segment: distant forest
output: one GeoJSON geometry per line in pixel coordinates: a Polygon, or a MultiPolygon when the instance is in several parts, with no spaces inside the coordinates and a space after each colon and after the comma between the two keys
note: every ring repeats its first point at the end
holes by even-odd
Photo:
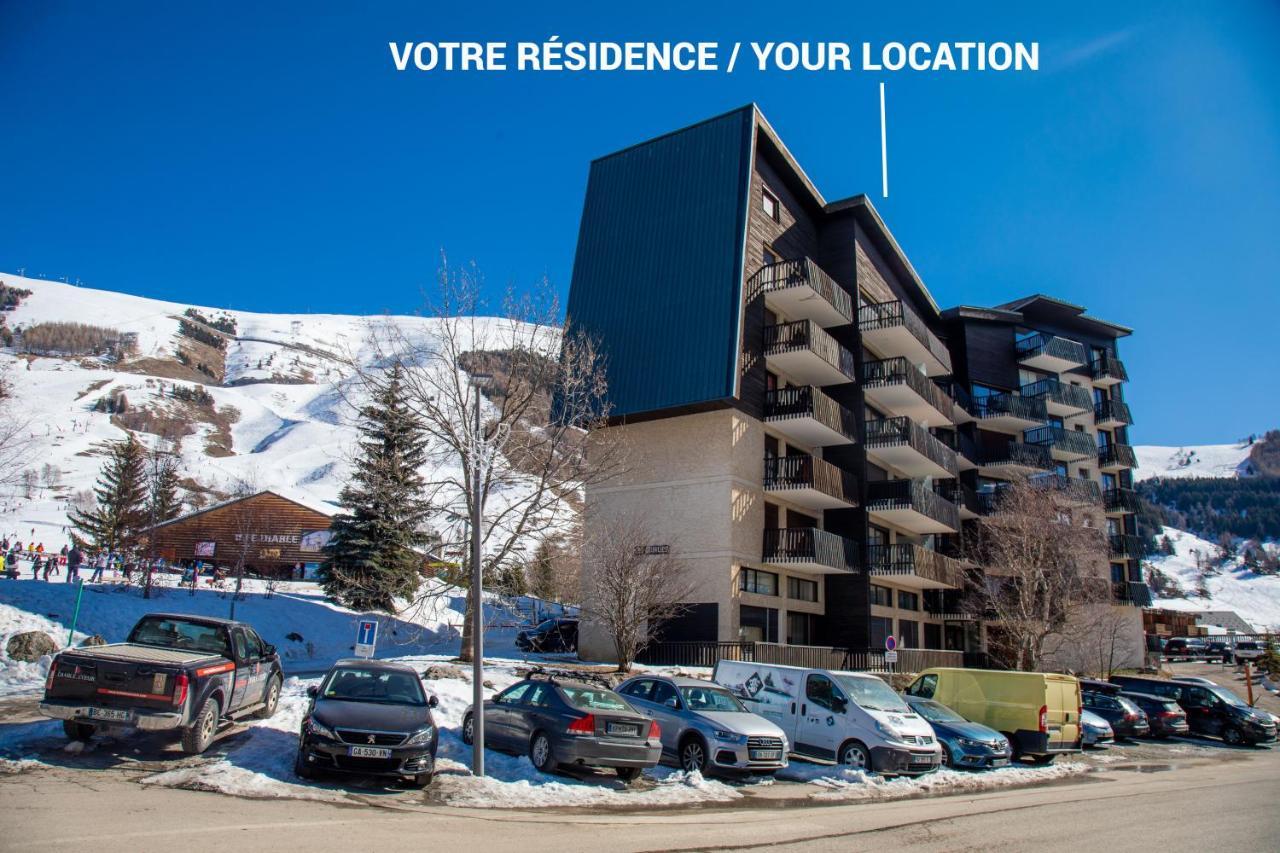
{"type": "Polygon", "coordinates": [[[1148,535],[1154,522],[1192,532],[1202,538],[1215,541],[1224,533],[1243,539],[1280,540],[1280,477],[1260,476],[1241,478],[1205,478],[1153,479],[1138,483],[1138,491],[1151,506],[1139,514],[1141,532],[1148,535]]]}

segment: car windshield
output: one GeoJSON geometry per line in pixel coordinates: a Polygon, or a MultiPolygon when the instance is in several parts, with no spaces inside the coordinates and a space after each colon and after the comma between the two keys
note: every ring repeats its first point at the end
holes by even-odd
{"type": "Polygon", "coordinates": [[[1236,644],[1237,650],[1257,650],[1259,647],[1256,642],[1248,641],[1241,641],[1236,644]]]}
{"type": "Polygon", "coordinates": [[[918,700],[908,703],[910,708],[918,713],[929,722],[946,723],[967,722],[964,718],[946,706],[932,700],[918,700]]]}
{"type": "Polygon", "coordinates": [[[412,673],[388,670],[340,667],[331,672],[321,692],[322,698],[346,701],[422,706],[427,703],[420,683],[416,675],[412,673]]]}
{"type": "Polygon", "coordinates": [[[875,677],[860,677],[848,675],[836,675],[837,680],[842,687],[849,692],[852,700],[864,709],[905,713],[910,711],[905,702],[883,681],[875,677]]]}
{"type": "Polygon", "coordinates": [[[1246,703],[1237,696],[1229,691],[1219,689],[1215,689],[1210,691],[1218,698],[1225,703],[1237,707],[1249,707],[1246,703]]]}
{"type": "Polygon", "coordinates": [[[609,711],[632,711],[631,707],[616,694],[607,689],[559,685],[562,692],[575,707],[585,710],[594,711],[598,710],[609,711]]]}
{"type": "Polygon", "coordinates": [[[227,629],[223,626],[203,624],[178,618],[148,616],[143,618],[135,627],[129,637],[129,643],[172,649],[206,652],[227,657],[231,656],[227,629]]]}
{"type": "Polygon", "coordinates": [[[716,688],[700,686],[689,686],[680,688],[681,693],[688,708],[693,711],[730,712],[746,712],[745,707],[728,691],[722,688],[716,688]]]}

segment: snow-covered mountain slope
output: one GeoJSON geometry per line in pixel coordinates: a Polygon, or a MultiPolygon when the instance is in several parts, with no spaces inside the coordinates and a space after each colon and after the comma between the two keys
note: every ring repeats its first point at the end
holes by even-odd
{"type": "MultiPolygon", "coordinates": [[[[1144,563],[1166,574],[1182,588],[1183,596],[1157,597],[1155,607],[1188,611],[1234,611],[1259,630],[1280,629],[1280,576],[1259,575],[1245,568],[1238,556],[1221,565],[1217,559],[1220,549],[1213,543],[1187,532],[1165,527],[1164,532],[1173,544],[1175,553],[1171,555],[1152,555],[1144,563]],[[1210,594],[1210,598],[1199,598],[1197,593],[1200,570],[1197,561],[1212,560],[1212,574],[1205,578],[1205,586],[1210,594]]],[[[1273,542],[1264,546],[1273,551],[1278,548],[1273,542]]]]}
{"type": "MultiPolygon", "coordinates": [[[[0,273],[0,283],[32,293],[3,317],[10,330],[52,322],[93,324],[136,336],[136,352],[119,365],[107,359],[80,357],[32,357],[0,349],[0,365],[14,389],[7,413],[23,422],[28,444],[16,464],[38,480],[32,488],[18,484],[0,488],[0,532],[58,548],[68,540],[66,514],[73,497],[92,486],[99,470],[101,443],[122,438],[129,426],[146,442],[155,443],[156,424],[186,433],[180,444],[181,474],[213,501],[246,486],[274,490],[312,505],[334,505],[347,475],[354,446],[353,406],[363,399],[351,365],[376,370],[379,353],[375,335],[433,348],[440,339],[442,320],[428,317],[264,314],[186,305],[0,273]],[[221,356],[208,346],[207,353],[225,363],[214,368],[217,379],[196,372],[195,361],[183,365],[177,353],[194,342],[179,332],[182,315],[192,306],[207,318],[231,317],[236,323],[221,356]],[[121,394],[127,399],[128,416],[93,410],[100,400],[121,394]],[[212,406],[173,399],[175,385],[182,391],[202,388],[212,397],[212,406]]],[[[465,319],[460,334],[482,349],[507,339],[511,321],[481,317],[465,319]]],[[[447,467],[423,472],[432,479],[459,474],[447,467]]],[[[547,330],[545,345],[554,352],[554,330],[547,330]]]]}
{"type": "Polygon", "coordinates": [[[1253,445],[1246,443],[1176,447],[1162,446],[1134,446],[1139,466],[1134,473],[1135,481],[1156,478],[1227,477],[1247,476],[1251,474],[1251,467],[1248,460],[1253,445]]]}

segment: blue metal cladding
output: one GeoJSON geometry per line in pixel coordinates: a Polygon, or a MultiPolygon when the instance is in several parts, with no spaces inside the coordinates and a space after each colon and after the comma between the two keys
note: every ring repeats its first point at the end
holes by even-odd
{"type": "Polygon", "coordinates": [[[595,161],[591,167],[574,265],[567,315],[572,328],[600,340],[606,357],[610,404],[614,415],[631,415],[728,399],[735,394],[745,229],[754,126],[754,108],[746,107],[595,161]]]}

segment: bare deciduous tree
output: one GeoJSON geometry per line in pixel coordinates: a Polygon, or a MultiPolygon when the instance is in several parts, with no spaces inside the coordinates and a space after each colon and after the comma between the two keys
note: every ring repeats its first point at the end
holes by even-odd
{"type": "Polygon", "coordinates": [[[641,518],[618,516],[593,518],[583,549],[583,615],[606,635],[613,643],[619,671],[628,671],[637,654],[649,641],[660,639],[663,622],[684,613],[694,589],[685,564],[668,548],[653,554],[651,529],[641,518]]]}

